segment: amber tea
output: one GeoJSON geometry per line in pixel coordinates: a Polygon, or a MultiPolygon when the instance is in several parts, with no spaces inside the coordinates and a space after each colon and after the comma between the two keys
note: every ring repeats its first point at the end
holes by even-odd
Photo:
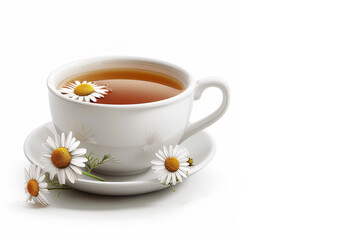
{"type": "Polygon", "coordinates": [[[75,75],[65,79],[59,88],[63,87],[70,83],[77,81],[81,82],[85,81],[93,83],[100,86],[104,85],[110,91],[101,98],[97,98],[95,103],[102,104],[138,104],[158,101],[170,98],[184,91],[185,89],[181,82],[171,76],[161,73],[147,70],[137,69],[102,69],[104,70],[99,70],[87,72],[75,75]]]}

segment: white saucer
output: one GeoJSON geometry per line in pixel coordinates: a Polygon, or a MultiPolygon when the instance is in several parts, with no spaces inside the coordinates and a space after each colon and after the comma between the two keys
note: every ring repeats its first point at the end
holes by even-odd
{"type": "MultiPolygon", "coordinates": [[[[67,181],[66,185],[75,189],[90,193],[106,195],[130,195],[141,194],[160,190],[169,187],[164,185],[157,181],[157,178],[152,169],[150,169],[140,174],[129,176],[111,176],[94,173],[96,175],[105,179],[106,181],[102,182],[81,174],[74,184],[67,181]]],[[[192,136],[181,144],[181,146],[188,149],[194,161],[194,165],[189,173],[190,176],[196,173],[205,167],[211,160],[215,153],[216,147],[214,139],[205,131],[202,131],[192,136]]],[[[24,151],[26,156],[31,163],[35,163],[43,168],[43,167],[40,163],[41,153],[44,152],[41,145],[46,140],[48,136],[53,136],[55,131],[53,124],[50,122],[42,125],[29,134],[24,144],[24,151]]],[[[187,181],[188,178],[184,180],[187,181]]]]}

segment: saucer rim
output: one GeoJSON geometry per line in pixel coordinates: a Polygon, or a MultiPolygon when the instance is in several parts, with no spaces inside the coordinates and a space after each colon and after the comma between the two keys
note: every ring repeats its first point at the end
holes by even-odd
{"type": "MultiPolygon", "coordinates": [[[[78,183],[79,184],[86,184],[101,185],[99,186],[106,185],[142,185],[146,183],[154,182],[158,182],[156,178],[148,180],[122,181],[108,182],[110,181],[98,181],[83,179],[78,178],[77,180],[76,178],[74,185],[78,183]]],[[[191,169],[188,175],[188,177],[189,177],[198,172],[208,165],[210,163],[216,152],[216,143],[214,138],[211,134],[204,130],[201,130],[201,131],[194,134],[197,134],[201,132],[204,134],[210,139],[211,143],[211,148],[207,155],[202,162],[202,163],[197,165],[192,168],[191,169]]],[[[36,164],[31,158],[28,154],[26,149],[27,143],[28,143],[31,136],[36,132],[48,125],[51,124],[54,126],[51,120],[37,127],[28,134],[24,142],[23,146],[23,150],[26,157],[30,163],[32,163],[36,164]]],[[[73,185],[72,183],[68,184],[68,181],[66,185],[73,185]]],[[[193,135],[189,137],[190,138],[194,137],[193,136],[193,135]]],[[[41,166],[42,171],[43,170],[43,166],[41,166]]]]}

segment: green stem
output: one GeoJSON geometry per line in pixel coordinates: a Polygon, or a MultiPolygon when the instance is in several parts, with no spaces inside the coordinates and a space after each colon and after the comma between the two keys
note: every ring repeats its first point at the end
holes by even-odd
{"type": "Polygon", "coordinates": [[[71,190],[72,188],[56,187],[52,187],[54,188],[48,188],[48,190],[71,190]]]}
{"type": "Polygon", "coordinates": [[[175,191],[173,187],[173,184],[170,183],[169,185],[170,185],[172,190],[173,190],[174,193],[175,191]]]}
{"type": "Polygon", "coordinates": [[[85,175],[93,178],[101,181],[106,181],[104,179],[89,173],[84,171],[81,172],[85,175]]]}

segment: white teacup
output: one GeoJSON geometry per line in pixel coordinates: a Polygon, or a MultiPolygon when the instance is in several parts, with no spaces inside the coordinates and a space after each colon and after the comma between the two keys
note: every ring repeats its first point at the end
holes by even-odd
{"type": "Polygon", "coordinates": [[[81,141],[81,146],[86,148],[88,153],[92,153],[101,157],[106,154],[112,155],[112,161],[98,167],[96,171],[111,175],[129,175],[144,171],[151,166],[150,161],[155,158],[154,153],[164,145],[177,145],[194,134],[212,124],[224,114],[228,106],[229,92],[227,84],[220,79],[208,78],[194,81],[186,71],[174,65],[160,61],[141,58],[125,57],[98,57],[73,62],[65,65],[52,72],[48,78],[49,99],[52,118],[55,127],[59,133],[72,131],[75,137],[81,141]],[[185,91],[173,97],[159,101],[140,104],[113,105],[109,104],[98,104],[82,102],[63,96],[57,89],[58,85],[67,78],[80,73],[108,68],[132,68],[156,71],[175,77],[185,86],[185,91]],[[222,91],[223,97],[221,105],[210,115],[194,123],[189,123],[190,114],[192,109],[193,101],[199,99],[203,91],[209,87],[217,87],[222,91]]]}

